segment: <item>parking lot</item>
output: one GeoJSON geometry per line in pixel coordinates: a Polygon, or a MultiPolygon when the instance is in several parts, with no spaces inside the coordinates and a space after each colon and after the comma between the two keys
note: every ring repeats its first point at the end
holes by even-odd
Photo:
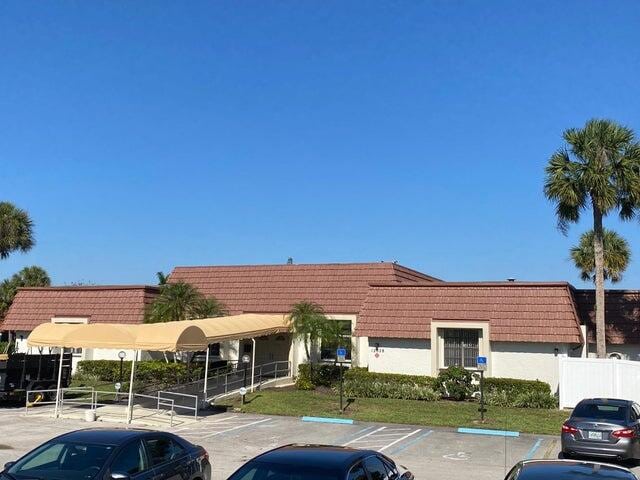
{"type": "MultiPolygon", "coordinates": [[[[359,448],[368,448],[383,452],[414,472],[417,478],[482,479],[500,479],[515,462],[527,458],[556,458],[559,450],[558,439],[547,436],[523,435],[516,437],[504,437],[458,433],[454,430],[404,425],[358,423],[351,425],[304,422],[297,418],[224,413],[207,417],[193,424],[170,430],[189,440],[204,446],[213,458],[213,479],[223,480],[239,466],[257,454],[287,443],[339,444],[359,448]]],[[[77,420],[55,420],[38,417],[25,417],[21,409],[0,409],[0,462],[5,462],[18,456],[46,440],[64,432],[91,426],[100,428],[119,426],[103,422],[92,424],[77,420]]]]}

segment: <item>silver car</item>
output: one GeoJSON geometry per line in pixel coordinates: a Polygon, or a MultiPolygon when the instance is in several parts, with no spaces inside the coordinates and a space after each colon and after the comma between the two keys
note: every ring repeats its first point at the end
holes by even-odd
{"type": "Polygon", "coordinates": [[[621,460],[632,459],[640,459],[640,405],[628,400],[596,398],[582,400],[574,409],[569,419],[563,424],[561,438],[562,453],[565,458],[577,455],[612,458],[621,460]]]}

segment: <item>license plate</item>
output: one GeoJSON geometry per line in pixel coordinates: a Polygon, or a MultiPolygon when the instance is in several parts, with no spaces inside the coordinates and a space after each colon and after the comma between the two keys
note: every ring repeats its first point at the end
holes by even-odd
{"type": "Polygon", "coordinates": [[[588,439],[597,440],[602,440],[603,436],[602,437],[602,432],[598,431],[588,431],[587,437],[588,439]]]}

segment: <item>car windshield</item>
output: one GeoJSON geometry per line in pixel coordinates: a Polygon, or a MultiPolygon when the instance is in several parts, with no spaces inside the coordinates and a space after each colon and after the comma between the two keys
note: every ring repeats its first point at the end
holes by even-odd
{"type": "Polygon", "coordinates": [[[606,404],[584,403],[580,403],[574,410],[572,416],[575,417],[601,419],[606,420],[625,421],[627,416],[627,407],[606,404]]]}
{"type": "Polygon", "coordinates": [[[333,471],[300,465],[289,465],[252,461],[245,465],[227,480],[338,480],[339,476],[333,471]]]}
{"type": "Polygon", "coordinates": [[[65,442],[52,442],[44,445],[27,455],[10,468],[7,473],[17,480],[91,480],[97,475],[114,449],[115,446],[65,442]]]}

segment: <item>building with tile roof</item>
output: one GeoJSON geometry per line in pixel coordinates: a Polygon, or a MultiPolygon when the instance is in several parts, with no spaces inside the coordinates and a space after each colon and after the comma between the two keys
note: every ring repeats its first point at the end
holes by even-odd
{"type": "MultiPolygon", "coordinates": [[[[379,372],[436,375],[440,369],[457,364],[474,368],[477,356],[487,356],[489,361],[488,375],[543,380],[556,389],[558,382],[558,357],[589,355],[583,345],[593,343],[593,290],[576,290],[567,282],[448,282],[392,262],[371,263],[211,266],[175,267],[169,278],[169,282],[187,282],[199,289],[205,296],[217,298],[227,306],[231,314],[248,313],[287,313],[293,304],[305,300],[319,303],[329,317],[343,324],[353,363],[379,372]]],[[[158,293],[158,287],[140,286],[96,286],[92,287],[51,287],[20,290],[1,327],[23,337],[38,324],[51,321],[69,321],[139,323],[143,321],[144,311],[158,293]]],[[[611,290],[607,292],[607,333],[610,351],[624,358],[637,359],[640,352],[640,292],[611,290]]],[[[289,359],[295,364],[304,361],[303,349],[286,334],[257,340],[255,363],[289,359]]],[[[246,352],[251,343],[241,341],[224,349],[234,359],[246,352]]],[[[334,348],[321,348],[313,354],[321,360],[334,361],[334,348]]]]}

